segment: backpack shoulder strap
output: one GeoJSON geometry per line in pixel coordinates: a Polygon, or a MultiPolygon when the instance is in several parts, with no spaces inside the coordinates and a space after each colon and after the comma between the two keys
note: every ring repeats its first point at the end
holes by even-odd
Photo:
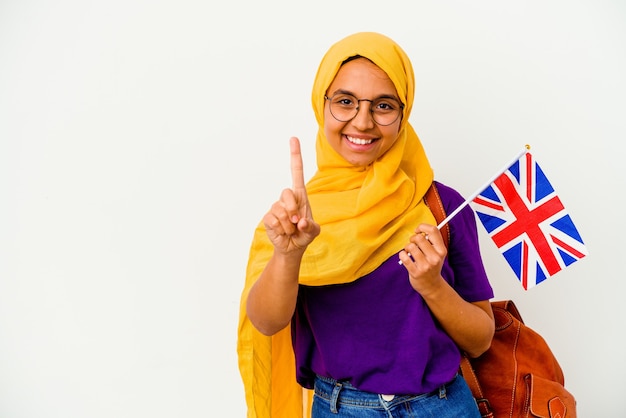
{"type": "MultiPolygon", "coordinates": [[[[468,357],[467,354],[463,353],[460,365],[460,371],[469,386],[473,396],[476,400],[481,416],[487,418],[493,418],[492,408],[488,401],[485,397],[476,374],[468,357]]],[[[437,189],[435,182],[433,182],[424,197],[425,202],[435,217],[437,224],[441,223],[447,216],[440,196],[437,189]]],[[[449,247],[450,241],[450,232],[449,225],[445,224],[440,231],[447,247],[449,247]]],[[[517,310],[511,302],[512,309],[517,310]]]]}
{"type": "MultiPolygon", "coordinates": [[[[436,220],[437,224],[441,223],[447,216],[440,196],[437,189],[435,182],[433,182],[425,194],[424,199],[426,204],[430,209],[434,216],[436,220]]],[[[445,224],[441,229],[441,233],[447,248],[449,247],[450,239],[450,229],[448,224],[445,224]]]]}

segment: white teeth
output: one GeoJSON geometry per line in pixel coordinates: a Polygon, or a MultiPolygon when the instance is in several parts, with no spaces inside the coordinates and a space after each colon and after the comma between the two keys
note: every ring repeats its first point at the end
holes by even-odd
{"type": "Polygon", "coordinates": [[[346,138],[351,142],[358,145],[364,145],[369,144],[373,142],[373,140],[369,139],[370,140],[356,138],[349,136],[346,135],[346,138]]]}

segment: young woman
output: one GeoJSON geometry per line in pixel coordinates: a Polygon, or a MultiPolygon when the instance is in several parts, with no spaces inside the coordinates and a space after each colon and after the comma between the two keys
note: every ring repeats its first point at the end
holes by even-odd
{"type": "MultiPolygon", "coordinates": [[[[414,76],[410,60],[396,42],[381,34],[367,32],[351,35],[332,46],[321,61],[313,87],[312,102],[319,129],[316,142],[317,171],[305,184],[299,140],[290,139],[293,188],[284,190],[262,219],[253,236],[241,306],[238,348],[240,369],[246,391],[249,417],[298,417],[310,414],[314,417],[480,417],[476,404],[463,378],[457,374],[462,351],[476,357],[488,349],[495,329],[489,301],[493,296],[480,256],[474,215],[469,205],[450,221],[450,242],[448,250],[423,197],[435,178],[419,139],[408,120],[414,99],[414,76]],[[314,395],[311,407],[301,388],[314,395]]],[[[465,200],[451,187],[436,183],[447,213],[453,210],[465,200]]]]}

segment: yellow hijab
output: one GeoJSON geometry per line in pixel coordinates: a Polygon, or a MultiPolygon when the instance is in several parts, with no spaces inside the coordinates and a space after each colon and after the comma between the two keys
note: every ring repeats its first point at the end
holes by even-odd
{"type": "MultiPolygon", "coordinates": [[[[333,45],[322,59],[313,85],[312,104],[319,127],[316,141],[317,171],[307,184],[307,191],[314,219],[321,225],[321,234],[308,246],[302,261],[299,281],[303,284],[317,286],[351,282],[373,271],[385,260],[402,249],[418,224],[422,222],[435,223],[434,217],[422,200],[433,179],[433,173],[420,141],[408,120],[414,99],[414,76],[411,62],[403,50],[391,39],[378,33],[363,32],[351,35],[333,45]],[[357,167],[350,164],[332,149],[324,135],[324,95],[345,60],[356,55],[368,58],[387,74],[395,86],[399,97],[405,105],[397,141],[386,153],[368,167],[357,167]]],[[[253,327],[246,314],[246,303],[248,292],[272,256],[273,248],[261,221],[255,230],[249,256],[245,284],[241,299],[238,339],[239,368],[244,384],[249,418],[298,418],[309,414],[310,391],[303,391],[295,380],[295,364],[289,327],[270,337],[264,336],[253,327]]]]}

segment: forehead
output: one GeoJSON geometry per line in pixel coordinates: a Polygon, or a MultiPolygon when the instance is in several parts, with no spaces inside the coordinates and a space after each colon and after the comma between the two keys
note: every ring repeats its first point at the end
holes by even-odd
{"type": "Polygon", "coordinates": [[[365,97],[384,95],[391,95],[398,96],[393,82],[382,69],[366,58],[358,58],[347,62],[341,66],[334,79],[328,89],[328,94],[333,94],[339,90],[343,90],[365,97]]]}

